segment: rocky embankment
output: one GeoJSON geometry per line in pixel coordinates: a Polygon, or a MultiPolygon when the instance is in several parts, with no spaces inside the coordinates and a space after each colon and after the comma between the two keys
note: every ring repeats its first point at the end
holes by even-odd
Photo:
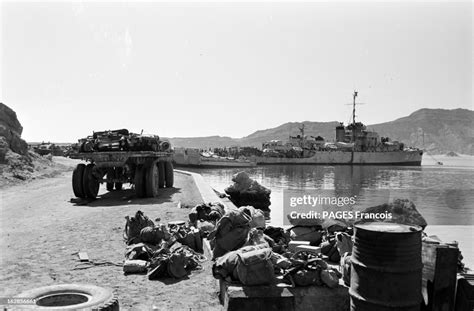
{"type": "Polygon", "coordinates": [[[49,156],[41,156],[28,149],[28,145],[21,137],[23,128],[17,117],[16,112],[4,104],[0,102],[0,188],[22,182],[28,180],[37,178],[53,176],[69,169],[73,166],[68,164],[67,161],[53,161],[53,157],[49,156]]]}

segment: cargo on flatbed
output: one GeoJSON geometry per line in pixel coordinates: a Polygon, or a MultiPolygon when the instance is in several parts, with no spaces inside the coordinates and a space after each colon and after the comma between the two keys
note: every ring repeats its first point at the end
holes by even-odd
{"type": "Polygon", "coordinates": [[[75,145],[69,157],[75,159],[80,159],[86,162],[78,164],[72,173],[72,185],[75,196],[79,198],[90,199],[96,199],[100,184],[106,183],[108,191],[121,190],[124,183],[133,184],[138,197],[157,197],[160,188],[173,187],[174,180],[172,158],[172,153],[169,142],[160,140],[158,135],[147,136],[130,133],[125,129],[120,130],[97,132],[87,138],[79,139],[79,143],[75,145]]]}

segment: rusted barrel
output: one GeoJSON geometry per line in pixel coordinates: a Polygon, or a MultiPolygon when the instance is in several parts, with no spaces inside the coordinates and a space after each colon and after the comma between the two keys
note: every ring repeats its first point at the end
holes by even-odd
{"type": "Polygon", "coordinates": [[[355,238],[352,257],[350,288],[349,292],[351,297],[351,311],[388,311],[401,310],[405,311],[420,310],[422,277],[421,242],[421,228],[417,226],[410,226],[392,223],[373,222],[375,223],[355,225],[355,238]]]}

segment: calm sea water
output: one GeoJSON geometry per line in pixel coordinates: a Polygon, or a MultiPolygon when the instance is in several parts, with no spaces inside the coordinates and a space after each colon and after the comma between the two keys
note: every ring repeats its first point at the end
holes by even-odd
{"type": "Polygon", "coordinates": [[[209,169],[189,169],[201,174],[214,189],[223,192],[226,187],[232,184],[232,175],[240,171],[245,171],[254,179],[271,190],[271,209],[269,223],[273,225],[281,226],[285,216],[283,210],[283,190],[288,189],[306,192],[310,194],[321,190],[338,195],[354,195],[358,197],[358,201],[365,206],[372,206],[393,198],[408,198],[414,202],[418,210],[426,220],[428,224],[427,232],[435,234],[446,240],[459,240],[464,248],[463,253],[469,254],[470,267],[474,266],[474,252],[472,244],[474,220],[474,157],[467,156],[455,157],[438,156],[434,158],[426,156],[421,167],[369,166],[325,166],[319,165],[263,166],[251,168],[209,169]],[[442,161],[444,165],[436,165],[436,161],[442,161]]]}

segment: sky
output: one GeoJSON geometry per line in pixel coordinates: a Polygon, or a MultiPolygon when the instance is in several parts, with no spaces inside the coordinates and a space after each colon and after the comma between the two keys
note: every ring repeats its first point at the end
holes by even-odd
{"type": "Polygon", "coordinates": [[[456,2],[387,2],[383,1],[291,2],[181,2],[177,3],[157,2],[23,2],[1,1],[0,101],[15,110],[24,128],[22,136],[27,141],[73,142],[96,131],[121,128],[168,137],[222,136],[243,137],[257,130],[271,128],[287,122],[304,121],[349,121],[353,90],[359,90],[358,101],[364,103],[357,108],[357,119],[367,124],[381,123],[406,116],[421,108],[473,109],[472,1],[456,2]]]}

